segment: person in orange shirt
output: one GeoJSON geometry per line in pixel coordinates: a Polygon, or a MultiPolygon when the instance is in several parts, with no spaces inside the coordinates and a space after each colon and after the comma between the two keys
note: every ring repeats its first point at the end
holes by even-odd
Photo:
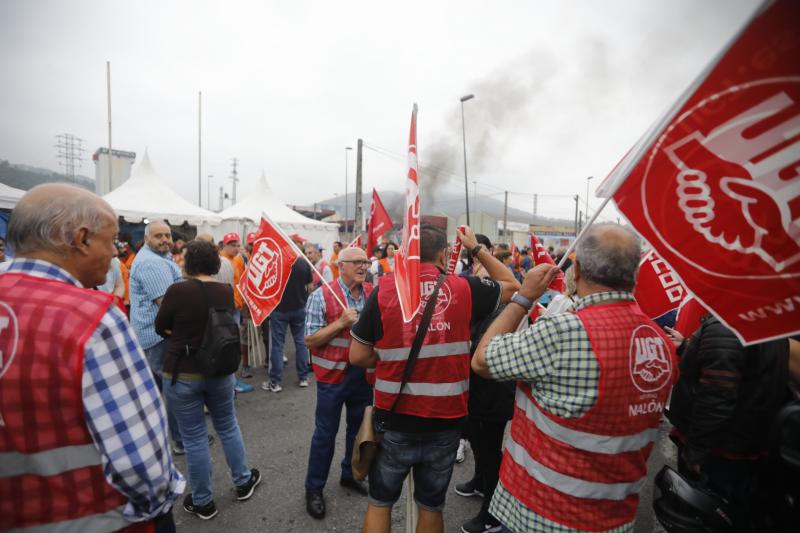
{"type": "Polygon", "coordinates": [[[333,273],[334,280],[339,277],[338,258],[339,253],[342,248],[342,243],[339,241],[335,241],[333,244],[333,252],[328,262],[328,263],[333,273]]]}
{"type": "Polygon", "coordinates": [[[396,249],[396,245],[390,241],[384,248],[384,257],[380,261],[382,272],[386,274],[394,271],[394,253],[396,249]]]}
{"type": "Polygon", "coordinates": [[[223,238],[223,246],[220,255],[223,258],[231,262],[234,272],[234,301],[237,309],[241,310],[244,304],[244,301],[238,289],[238,284],[245,269],[244,262],[240,254],[241,243],[239,235],[234,232],[226,234],[223,238]]]}
{"type": "Polygon", "coordinates": [[[123,298],[124,304],[129,316],[130,308],[130,297],[129,276],[131,267],[136,254],[132,250],[128,242],[121,241],[116,244],[119,252],[118,257],[120,261],[120,267],[125,287],[125,293],[123,298]]]}

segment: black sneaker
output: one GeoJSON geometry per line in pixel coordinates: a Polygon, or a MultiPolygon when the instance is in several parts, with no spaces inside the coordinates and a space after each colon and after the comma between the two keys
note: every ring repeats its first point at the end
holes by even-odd
{"type": "Polygon", "coordinates": [[[478,488],[480,484],[480,480],[476,478],[472,478],[472,479],[466,482],[455,484],[455,492],[460,495],[466,497],[476,496],[480,497],[484,497],[484,495],[478,488]]]}
{"type": "Polygon", "coordinates": [[[237,494],[237,499],[240,501],[245,501],[252,497],[255,489],[261,482],[261,477],[260,472],[256,469],[251,469],[251,477],[246,483],[236,488],[237,494]]]}
{"type": "Polygon", "coordinates": [[[207,520],[211,519],[217,515],[218,511],[213,500],[205,505],[199,506],[194,505],[191,494],[188,494],[183,501],[183,507],[185,511],[194,514],[202,519],[207,520]]]}
{"type": "Polygon", "coordinates": [[[461,528],[462,533],[496,533],[501,531],[502,527],[497,521],[492,519],[486,521],[480,514],[464,523],[461,528]]]}

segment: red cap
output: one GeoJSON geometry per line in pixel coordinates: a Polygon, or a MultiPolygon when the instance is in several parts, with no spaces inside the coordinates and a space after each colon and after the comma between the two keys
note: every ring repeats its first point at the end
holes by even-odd
{"type": "Polygon", "coordinates": [[[238,234],[234,232],[232,232],[225,235],[224,234],[223,241],[223,245],[227,245],[231,242],[238,241],[236,242],[240,241],[240,238],[238,234]]]}
{"type": "Polygon", "coordinates": [[[246,239],[246,244],[251,245],[249,244],[253,244],[254,241],[256,236],[255,232],[251,232],[247,234],[246,239]]]}
{"type": "Polygon", "coordinates": [[[301,244],[307,241],[306,240],[306,239],[298,234],[297,233],[290,235],[290,236],[292,240],[301,244]]]}

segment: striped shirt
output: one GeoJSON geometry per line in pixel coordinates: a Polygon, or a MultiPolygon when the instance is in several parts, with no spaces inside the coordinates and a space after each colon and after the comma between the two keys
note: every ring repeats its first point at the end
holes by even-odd
{"type": "MultiPolygon", "coordinates": [[[[111,305],[85,345],[82,381],[82,397],[87,426],[96,447],[101,454],[105,480],[128,499],[123,515],[130,521],[148,520],[167,511],[185,489],[185,480],[175,467],[168,447],[166,414],[157,388],[142,351],[124,315],[115,305],[111,305]]],[[[27,259],[16,259],[9,265],[8,272],[17,272],[40,278],[56,280],[82,287],[79,281],[62,269],[46,261],[27,259]]]]}
{"type": "MultiPolygon", "coordinates": [[[[495,336],[486,349],[486,364],[493,378],[500,381],[517,380],[529,382],[534,399],[549,412],[562,418],[576,418],[586,413],[597,401],[599,380],[599,364],[594,353],[587,333],[578,317],[573,312],[540,316],[532,326],[520,332],[495,336]]],[[[547,532],[564,533],[576,531],[548,519],[534,512],[517,500],[503,485],[501,480],[497,485],[489,511],[513,532],[547,532]]],[[[614,300],[634,301],[631,292],[613,291],[588,295],[576,302],[575,310],[614,300]]],[[[610,531],[614,533],[629,532],[633,530],[633,522],[610,531]]]]}
{"type": "Polygon", "coordinates": [[[129,279],[130,289],[130,313],[131,323],[142,348],[148,349],[165,340],[156,333],[154,325],[159,306],[154,302],[165,294],[168,287],[174,283],[181,280],[181,268],[173,262],[169,253],[163,255],[157,254],[146,245],[136,254],[132,265],[129,279]]]}
{"type": "MultiPolygon", "coordinates": [[[[322,286],[313,291],[306,304],[305,336],[311,336],[320,329],[328,325],[326,318],[326,309],[323,290],[330,290],[322,286]]],[[[345,294],[347,307],[356,309],[361,314],[366,300],[362,289],[358,300],[354,299],[349,289],[340,277],[335,280],[345,294]]]]}

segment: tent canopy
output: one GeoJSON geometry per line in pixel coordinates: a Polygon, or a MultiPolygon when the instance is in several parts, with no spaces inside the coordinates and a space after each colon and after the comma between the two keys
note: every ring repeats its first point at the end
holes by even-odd
{"type": "Polygon", "coordinates": [[[22,190],[14,188],[4,184],[0,183],[0,208],[5,209],[13,209],[16,204],[26,192],[22,190]]]}
{"type": "Polygon", "coordinates": [[[118,215],[131,222],[141,222],[146,218],[155,218],[168,220],[170,224],[179,225],[185,222],[197,226],[204,224],[218,225],[221,220],[219,215],[190,203],[170,188],[154,170],[149,158],[147,150],[145,150],[142,160],[133,170],[131,177],[119,187],[103,197],[114,209],[118,215]]]}
{"type": "Polygon", "coordinates": [[[268,184],[266,176],[262,173],[256,190],[246,195],[241,201],[219,213],[222,220],[221,225],[215,228],[211,228],[207,225],[200,230],[210,232],[218,239],[227,232],[237,232],[244,238],[246,233],[257,229],[260,222],[262,212],[264,212],[288,234],[298,233],[307,240],[320,245],[329,251],[333,242],[339,239],[338,225],[318,221],[304,216],[288,207],[275,196],[268,184]]]}

